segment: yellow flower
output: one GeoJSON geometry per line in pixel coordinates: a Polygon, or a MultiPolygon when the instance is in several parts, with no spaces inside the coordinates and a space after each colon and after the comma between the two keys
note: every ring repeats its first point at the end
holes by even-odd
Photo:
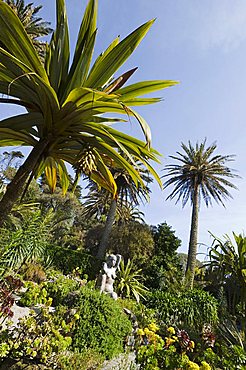
{"type": "Polygon", "coordinates": [[[211,370],[212,368],[211,367],[207,362],[203,361],[201,363],[200,370],[211,370]]]}
{"type": "Polygon", "coordinates": [[[195,348],[195,344],[194,341],[190,341],[189,346],[190,348],[194,349],[195,348]]]}
{"type": "Polygon", "coordinates": [[[176,334],[175,333],[175,329],[172,327],[170,327],[166,330],[172,335],[176,334]]]}
{"type": "Polygon", "coordinates": [[[155,323],[152,323],[148,325],[148,327],[151,331],[156,332],[160,329],[159,328],[155,323]]]}
{"type": "Polygon", "coordinates": [[[144,330],[139,328],[137,331],[137,334],[141,336],[145,335],[145,334],[144,330]]]}
{"type": "Polygon", "coordinates": [[[147,328],[144,328],[144,333],[145,335],[149,335],[151,333],[149,329],[150,328],[145,327],[147,328]]]}
{"type": "Polygon", "coordinates": [[[168,347],[174,343],[176,341],[174,339],[166,337],[166,339],[165,337],[166,341],[165,344],[166,342],[166,347],[168,347]]]}
{"type": "Polygon", "coordinates": [[[187,370],[200,370],[200,369],[199,365],[191,361],[190,360],[187,364],[187,370]]]}

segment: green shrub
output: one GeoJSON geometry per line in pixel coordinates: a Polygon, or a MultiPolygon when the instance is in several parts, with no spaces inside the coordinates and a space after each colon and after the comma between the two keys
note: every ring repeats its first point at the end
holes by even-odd
{"type": "Polygon", "coordinates": [[[83,351],[86,348],[90,348],[96,350],[108,359],[122,352],[124,348],[124,341],[126,337],[131,331],[131,324],[127,316],[123,313],[121,308],[118,303],[108,296],[100,293],[95,290],[90,290],[86,287],[80,290],[80,295],[76,298],[75,307],[77,312],[80,316],[79,320],[77,321],[73,335],[73,348],[79,352],[83,351]]]}
{"type": "Polygon", "coordinates": [[[27,290],[23,293],[21,294],[20,305],[30,307],[34,306],[38,304],[44,304],[47,302],[48,296],[47,291],[45,287],[45,284],[39,284],[39,285],[33,282],[29,281],[24,284],[24,285],[27,290]]]}
{"type": "Polygon", "coordinates": [[[59,276],[47,282],[46,289],[48,293],[48,296],[52,298],[52,301],[54,306],[58,306],[60,304],[62,305],[66,303],[65,301],[70,293],[76,291],[80,286],[80,282],[76,280],[69,277],[63,275],[59,275],[59,276]]]}
{"type": "MultiPolygon", "coordinates": [[[[67,323],[57,318],[57,316],[49,312],[49,305],[41,307],[39,313],[31,312],[29,316],[20,319],[18,326],[13,329],[13,327],[9,326],[4,330],[0,331],[0,362],[8,361],[8,358],[15,360],[23,359],[26,363],[31,362],[34,364],[42,363],[50,366],[47,368],[57,368],[54,355],[66,351],[71,345],[72,339],[70,333],[77,317],[67,323]]],[[[9,367],[5,367],[6,370],[9,367]]]]}
{"type": "Polygon", "coordinates": [[[83,251],[74,250],[62,247],[56,246],[51,248],[50,247],[49,254],[51,255],[52,263],[53,267],[54,267],[59,270],[64,274],[69,274],[78,267],[79,267],[81,274],[88,273],[89,270],[90,272],[91,266],[91,255],[83,251]]]}
{"type": "Polygon", "coordinates": [[[118,298],[117,303],[124,309],[122,310],[127,310],[131,312],[136,318],[139,327],[143,327],[146,326],[153,321],[155,321],[155,310],[148,308],[143,304],[140,301],[139,304],[136,300],[130,299],[124,299],[118,298]]]}
{"type": "Polygon", "coordinates": [[[27,262],[20,270],[20,274],[22,275],[24,280],[33,281],[37,283],[39,283],[45,280],[46,278],[46,274],[43,267],[40,263],[34,262],[27,262]]]}
{"type": "Polygon", "coordinates": [[[169,325],[169,324],[186,327],[198,331],[200,331],[204,323],[216,325],[218,321],[217,302],[215,298],[205,291],[196,289],[178,293],[172,293],[160,291],[156,291],[148,295],[146,303],[147,307],[155,309],[160,320],[169,325]]]}
{"type": "Polygon", "coordinates": [[[234,370],[242,370],[246,369],[246,352],[239,346],[234,345],[230,346],[221,344],[220,343],[216,343],[214,351],[210,348],[207,349],[197,357],[199,361],[206,361],[210,363],[213,369],[234,370]]]}

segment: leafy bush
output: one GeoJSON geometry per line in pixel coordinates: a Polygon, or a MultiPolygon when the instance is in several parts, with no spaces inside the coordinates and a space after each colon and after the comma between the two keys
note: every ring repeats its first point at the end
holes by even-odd
{"type": "Polygon", "coordinates": [[[39,283],[45,280],[46,279],[46,275],[42,265],[40,263],[34,262],[27,262],[20,270],[20,274],[23,276],[24,280],[33,281],[37,283],[39,283]]]}
{"type": "Polygon", "coordinates": [[[71,345],[72,339],[70,333],[76,320],[76,316],[68,322],[62,321],[50,312],[49,314],[49,306],[48,305],[40,309],[40,313],[36,314],[33,312],[27,317],[20,319],[18,326],[14,328],[10,326],[0,332],[0,357],[3,362],[9,358],[18,360],[21,359],[28,362],[39,363],[43,363],[50,366],[48,368],[56,368],[55,358],[55,354],[64,352],[71,345]]]}
{"type": "Polygon", "coordinates": [[[90,290],[86,287],[80,290],[80,294],[76,299],[75,305],[76,310],[80,317],[76,324],[73,335],[73,348],[80,352],[86,348],[90,348],[96,350],[108,359],[122,352],[125,338],[130,333],[132,328],[129,320],[126,315],[122,312],[121,308],[118,303],[108,296],[100,293],[95,290],[90,290]]]}
{"type": "Polygon", "coordinates": [[[91,266],[91,255],[83,251],[74,250],[67,248],[56,246],[48,249],[51,256],[53,266],[65,274],[69,274],[78,267],[79,267],[81,275],[82,274],[90,272],[91,266]]]}
{"type": "Polygon", "coordinates": [[[218,343],[215,346],[214,352],[211,348],[207,349],[197,357],[199,361],[206,361],[210,363],[213,369],[234,370],[242,370],[246,368],[246,352],[239,346],[234,345],[230,346],[218,343]]]}
{"type": "Polygon", "coordinates": [[[123,309],[124,310],[130,311],[136,318],[138,325],[138,326],[142,327],[146,326],[150,323],[155,319],[155,310],[148,308],[143,304],[140,301],[139,304],[136,300],[130,299],[124,299],[118,298],[117,302],[123,309]]]}
{"type": "Polygon", "coordinates": [[[155,309],[160,320],[164,322],[164,323],[187,327],[200,331],[204,323],[216,325],[218,321],[217,302],[215,298],[205,291],[193,289],[193,290],[186,291],[179,293],[173,293],[158,291],[151,293],[147,296],[147,307],[155,309]]]}
{"type": "Polygon", "coordinates": [[[80,286],[80,282],[76,280],[69,277],[62,275],[60,275],[53,280],[47,282],[46,289],[48,293],[49,297],[51,297],[53,301],[53,305],[56,306],[60,304],[65,304],[66,299],[70,293],[76,291],[80,286]]]}
{"type": "Polygon", "coordinates": [[[38,304],[44,304],[46,303],[48,298],[47,295],[47,291],[45,287],[45,284],[41,284],[39,285],[33,282],[29,281],[24,284],[24,286],[27,290],[25,292],[21,294],[20,305],[30,307],[34,306],[38,304]]]}

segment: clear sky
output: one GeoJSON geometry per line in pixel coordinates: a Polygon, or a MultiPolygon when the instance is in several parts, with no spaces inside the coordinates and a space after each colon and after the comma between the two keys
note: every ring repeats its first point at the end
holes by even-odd
{"type": "MultiPolygon", "coordinates": [[[[162,165],[156,168],[160,174],[165,164],[170,163],[168,156],[179,150],[182,143],[201,141],[206,137],[208,144],[217,141],[217,154],[236,154],[236,159],[231,165],[242,178],[235,181],[239,191],[232,191],[233,199],[228,201],[225,208],[217,204],[207,209],[203,203],[200,211],[199,242],[207,246],[212,242],[207,230],[220,237],[224,234],[234,231],[238,233],[245,231],[246,197],[246,168],[245,164],[246,142],[246,0],[151,0],[99,0],[98,38],[95,54],[99,55],[117,35],[123,37],[149,19],[157,18],[148,34],[124,67],[119,73],[138,66],[138,70],[131,79],[131,83],[136,81],[158,79],[174,79],[180,81],[179,85],[157,94],[164,97],[164,101],[156,105],[148,106],[139,110],[151,127],[154,147],[162,153],[162,165]]],[[[182,242],[182,251],[187,252],[190,223],[190,208],[188,204],[184,209],[173,201],[164,201],[170,190],[162,191],[153,184],[150,204],[143,208],[147,223],[157,224],[165,221],[171,225],[182,242]]],[[[70,26],[71,44],[74,44],[86,0],[66,0],[70,26]]],[[[55,0],[35,0],[34,5],[43,4],[42,17],[54,24],[55,14],[55,0]]],[[[128,126],[127,132],[141,138],[141,132],[133,120],[128,126]]],[[[206,246],[201,246],[199,252],[206,252],[206,246]]],[[[10,112],[2,111],[4,116],[10,112]]]]}

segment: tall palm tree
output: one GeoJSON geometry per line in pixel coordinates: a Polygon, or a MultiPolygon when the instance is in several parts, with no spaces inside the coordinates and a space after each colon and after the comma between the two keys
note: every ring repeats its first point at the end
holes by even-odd
{"type": "Polygon", "coordinates": [[[142,25],[120,42],[118,36],[100,56],[91,64],[97,31],[96,23],[97,13],[97,0],[89,0],[81,24],[72,62],[70,64],[70,49],[65,0],[56,0],[57,24],[50,42],[47,46],[44,66],[18,17],[8,4],[0,0],[0,40],[6,48],[0,48],[0,94],[7,96],[0,98],[1,103],[22,105],[27,109],[27,113],[0,121],[0,146],[23,145],[34,147],[17,173],[0,202],[0,225],[22,192],[25,184],[32,176],[38,177],[45,171],[49,186],[54,191],[58,172],[63,190],[67,190],[70,180],[64,163],[67,162],[73,165],[78,162],[88,164],[88,153],[90,153],[90,163],[88,173],[91,179],[116,194],[116,183],[108,167],[109,158],[113,164],[126,169],[136,184],[142,183],[140,175],[132,165],[133,161],[132,156],[136,157],[152,174],[159,182],[159,177],[150,165],[149,160],[158,161],[158,154],[151,146],[149,127],[145,120],[131,107],[158,102],[160,98],[143,98],[142,95],[174,85],[175,81],[145,81],[122,87],[136,70],[135,68],[116,78],[112,77],[129,57],[144,37],[153,23],[153,19],[142,25]],[[143,130],[147,143],[122,133],[108,125],[123,119],[104,116],[108,113],[112,113],[135,117],[143,130]],[[124,159],[119,150],[128,156],[129,162],[124,159]]]}
{"type": "Polygon", "coordinates": [[[213,154],[217,147],[216,142],[206,148],[206,138],[201,144],[197,143],[194,148],[189,140],[188,146],[183,143],[180,145],[185,153],[177,152],[177,156],[169,156],[180,163],[166,165],[165,169],[168,173],[162,177],[170,177],[164,184],[164,189],[173,184],[174,189],[166,199],[172,199],[177,197],[176,204],[180,199],[184,208],[189,199],[191,201],[192,209],[191,225],[187,265],[186,270],[187,285],[192,289],[193,285],[196,264],[196,260],[198,237],[198,218],[200,203],[203,198],[207,207],[212,204],[212,199],[224,206],[224,200],[232,197],[226,188],[237,188],[227,179],[238,177],[230,168],[226,166],[226,163],[232,161],[234,156],[230,155],[223,156],[213,154]]]}
{"type": "Polygon", "coordinates": [[[99,192],[96,185],[92,181],[89,185],[89,193],[86,198],[85,207],[85,211],[89,215],[100,213],[102,214],[106,212],[107,216],[104,230],[98,251],[97,256],[100,260],[104,257],[106,252],[109,238],[116,215],[118,212],[119,217],[123,214],[128,204],[138,206],[140,201],[148,200],[150,191],[148,184],[153,181],[148,172],[145,168],[141,167],[141,164],[136,161],[135,165],[141,177],[143,184],[136,184],[126,170],[122,168],[112,167],[111,172],[115,180],[117,187],[117,192],[115,197],[106,189],[102,188],[99,192]]]}

